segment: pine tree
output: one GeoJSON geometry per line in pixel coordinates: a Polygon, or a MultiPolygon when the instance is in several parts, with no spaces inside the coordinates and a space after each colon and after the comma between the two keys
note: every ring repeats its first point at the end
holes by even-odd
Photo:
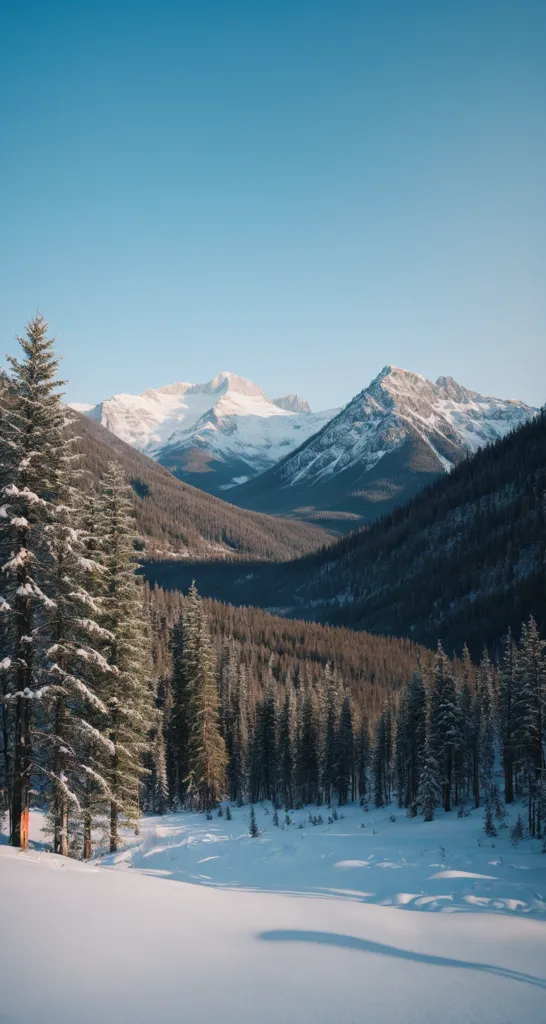
{"type": "Polygon", "coordinates": [[[535,619],[531,616],[528,622],[523,626],[521,639],[517,655],[517,678],[519,691],[517,705],[517,712],[521,723],[520,728],[522,755],[528,793],[528,805],[529,831],[531,835],[541,836],[546,801],[544,779],[544,753],[546,698],[546,659],[544,655],[546,644],[540,637],[535,619]]]}
{"type": "Polygon", "coordinates": [[[294,775],[295,768],[294,763],[294,715],[292,691],[289,684],[286,689],[285,699],[279,725],[279,759],[280,781],[280,795],[284,807],[290,810],[294,805],[294,786],[295,782],[294,775]]]}
{"type": "Polygon", "coordinates": [[[479,726],[479,742],[480,790],[485,796],[487,803],[490,803],[493,784],[495,757],[495,727],[496,715],[494,689],[492,675],[492,668],[487,650],[484,649],[479,669],[478,678],[477,698],[480,707],[479,726]]]}
{"type": "Polygon", "coordinates": [[[347,693],[343,702],[336,738],[336,778],[335,782],[338,796],[338,802],[340,806],[346,803],[351,791],[351,784],[354,771],[354,751],[352,717],[350,697],[347,693]]]}
{"type": "Polygon", "coordinates": [[[187,797],[189,805],[199,810],[209,811],[217,805],[225,790],[227,757],[224,741],[220,733],[219,702],[213,650],[210,635],[208,620],[194,583],[187,597],[195,609],[195,614],[184,621],[184,634],[191,663],[188,667],[188,708],[189,730],[188,756],[187,797]],[[195,635],[189,635],[190,626],[195,635]]]}
{"type": "Polygon", "coordinates": [[[325,668],[321,686],[320,715],[322,722],[322,729],[318,728],[322,734],[321,769],[322,785],[326,804],[330,805],[336,783],[336,749],[339,714],[339,685],[337,677],[328,663],[325,668]]]}
{"type": "Polygon", "coordinates": [[[428,735],[425,745],[418,797],[418,802],[421,806],[425,821],[429,822],[433,820],[435,810],[440,800],[441,792],[439,781],[439,768],[434,756],[433,749],[430,737],[428,735]]]}
{"type": "Polygon", "coordinates": [[[492,808],[489,802],[486,807],[484,818],[484,831],[487,837],[493,838],[497,836],[497,831],[494,822],[492,808]]]}
{"type": "Polygon", "coordinates": [[[152,717],[150,695],[151,660],[150,641],[144,609],[142,580],[137,575],[134,545],[135,531],[131,505],[122,472],[118,464],[112,462],[102,482],[99,518],[99,529],[103,545],[105,593],[105,624],[113,638],[109,648],[108,662],[115,675],[115,682],[111,684],[105,702],[108,709],[108,728],[112,751],[109,763],[108,782],[111,795],[110,805],[109,842],[111,852],[118,850],[120,841],[119,830],[120,820],[135,824],[140,814],[140,785],[143,772],[143,759],[148,746],[149,723],[152,717]]]}
{"type": "Polygon", "coordinates": [[[500,675],[499,711],[502,747],[502,754],[504,773],[504,798],[506,803],[512,803],[514,799],[514,790],[513,779],[516,748],[517,724],[515,714],[515,649],[510,629],[506,639],[500,675]]]}
{"type": "Polygon", "coordinates": [[[372,767],[373,783],[373,794],[376,807],[383,806],[391,801],[392,765],[392,719],[389,705],[385,701],[377,726],[374,746],[372,767]]]}
{"type": "Polygon", "coordinates": [[[3,400],[0,458],[2,470],[1,548],[6,559],[1,567],[4,583],[0,606],[8,621],[4,639],[7,643],[3,663],[6,674],[6,695],[14,709],[14,730],[11,799],[11,843],[25,849],[28,844],[28,823],[31,776],[35,768],[32,753],[32,713],[40,696],[40,671],[43,665],[44,641],[41,630],[44,612],[53,605],[47,591],[48,551],[44,542],[46,527],[54,521],[62,455],[65,451],[64,419],[59,390],[63,382],[57,379],[58,361],[54,355],[53,340],[47,338],[48,325],[38,313],[27,325],[25,338],[17,338],[23,351],[23,360],[8,356],[12,374],[3,400]]]}
{"type": "Polygon", "coordinates": [[[442,790],[444,811],[450,811],[452,804],[453,775],[457,755],[461,745],[460,724],[460,713],[455,683],[447,657],[440,642],[438,642],[435,669],[435,676],[430,705],[430,740],[432,752],[439,767],[442,790]]]}
{"type": "Polygon", "coordinates": [[[259,829],[257,825],[254,808],[255,807],[251,806],[251,813],[250,818],[249,833],[251,837],[255,838],[259,836],[259,829]]]}
{"type": "Polygon", "coordinates": [[[303,693],[301,701],[301,718],[298,753],[298,786],[301,803],[305,804],[316,802],[318,798],[320,780],[319,739],[314,696],[311,687],[307,684],[303,693]]]}
{"type": "Polygon", "coordinates": [[[358,733],[356,749],[356,759],[358,778],[358,795],[361,803],[365,803],[369,798],[369,780],[370,758],[370,742],[369,727],[367,718],[364,715],[361,719],[360,726],[358,733]]]}
{"type": "Polygon", "coordinates": [[[238,670],[234,703],[234,716],[232,746],[231,773],[230,785],[231,789],[231,799],[241,806],[246,798],[248,787],[249,724],[249,698],[246,666],[241,663],[238,670]]]}

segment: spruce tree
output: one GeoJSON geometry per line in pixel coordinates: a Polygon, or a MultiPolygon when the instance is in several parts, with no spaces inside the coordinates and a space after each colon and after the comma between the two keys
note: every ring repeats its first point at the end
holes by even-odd
{"type": "Polygon", "coordinates": [[[351,784],[354,771],[354,748],[352,718],[350,696],[346,693],[343,703],[336,738],[336,752],[335,756],[336,766],[336,776],[335,783],[338,796],[338,802],[340,806],[346,803],[351,793],[351,784]]]}
{"type": "Polygon", "coordinates": [[[0,608],[6,617],[4,633],[5,650],[2,662],[5,674],[5,697],[13,708],[13,736],[11,774],[11,844],[23,848],[27,848],[31,776],[37,769],[32,750],[32,717],[40,701],[44,652],[49,638],[44,623],[45,614],[54,606],[50,590],[51,555],[46,542],[47,531],[56,521],[60,481],[66,455],[65,418],[59,390],[63,383],[57,377],[58,365],[53,340],[47,337],[48,325],[38,313],[27,325],[25,338],[17,338],[22,349],[22,360],[8,355],[11,375],[3,392],[4,403],[0,436],[0,462],[2,470],[0,544],[5,560],[2,565],[3,584],[0,608]]]}
{"type": "Polygon", "coordinates": [[[514,799],[514,766],[516,755],[517,724],[515,714],[515,650],[511,632],[509,629],[505,644],[500,675],[499,710],[504,776],[504,798],[506,803],[512,803],[514,799]]]}
{"type": "Polygon", "coordinates": [[[495,698],[492,674],[492,668],[487,650],[484,649],[479,669],[478,678],[477,698],[480,707],[479,724],[479,755],[480,789],[488,804],[491,800],[495,760],[496,718],[495,698]]]}
{"type": "Polygon", "coordinates": [[[136,575],[135,530],[131,504],[122,471],[117,463],[111,463],[102,482],[99,515],[99,530],[103,543],[105,625],[112,637],[107,660],[114,676],[105,699],[108,711],[108,730],[112,751],[109,761],[108,782],[111,796],[108,835],[110,851],[117,851],[120,843],[120,822],[137,823],[140,812],[140,784],[144,771],[143,760],[149,744],[149,727],[152,716],[150,695],[151,655],[150,640],[144,606],[143,581],[136,575]]]}
{"type": "Polygon", "coordinates": [[[294,807],[294,767],[294,718],[293,699],[291,687],[287,684],[285,698],[279,724],[279,760],[280,782],[280,797],[286,810],[294,807]]]}
{"type": "Polygon", "coordinates": [[[249,829],[249,833],[251,837],[255,838],[259,836],[259,829],[257,825],[254,808],[255,807],[251,806],[250,822],[249,829]]]}
{"type": "Polygon", "coordinates": [[[418,802],[421,807],[425,822],[433,821],[435,810],[440,800],[441,790],[439,782],[439,770],[437,762],[434,756],[433,747],[430,736],[427,736],[423,757],[423,762],[420,777],[420,783],[418,797],[418,802]]]}
{"type": "Polygon", "coordinates": [[[207,616],[193,583],[188,596],[196,614],[184,620],[184,636],[190,661],[188,668],[188,754],[187,799],[189,806],[201,811],[209,811],[215,807],[225,792],[227,758],[224,740],[220,732],[219,709],[219,697],[216,680],[215,661],[207,616]]]}
{"type": "Polygon", "coordinates": [[[358,732],[356,748],[356,763],[358,778],[358,796],[361,803],[366,803],[369,797],[370,744],[369,726],[367,717],[362,716],[358,732]]]}
{"type": "Polygon", "coordinates": [[[438,641],[435,669],[435,676],[430,705],[430,741],[433,755],[439,767],[442,790],[444,811],[451,811],[453,778],[457,755],[461,745],[460,724],[460,712],[456,688],[450,665],[441,643],[438,641]]]}

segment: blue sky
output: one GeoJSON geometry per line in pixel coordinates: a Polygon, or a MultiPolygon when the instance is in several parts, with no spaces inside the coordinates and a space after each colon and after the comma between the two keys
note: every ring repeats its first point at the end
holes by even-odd
{"type": "Polygon", "coordinates": [[[546,6],[545,2],[403,0],[197,0],[190,2],[16,0],[3,8],[0,42],[2,157],[0,172],[1,348],[13,351],[13,336],[38,306],[57,335],[72,400],[94,401],[118,391],[138,391],[175,380],[203,381],[225,368],[256,380],[270,396],[299,390],[317,409],[344,403],[389,361],[434,378],[443,372],[478,390],[539,404],[546,401],[546,6]]]}

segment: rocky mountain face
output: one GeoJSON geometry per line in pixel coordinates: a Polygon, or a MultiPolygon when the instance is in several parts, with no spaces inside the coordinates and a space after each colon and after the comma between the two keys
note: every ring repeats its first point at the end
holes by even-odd
{"type": "Polygon", "coordinates": [[[450,470],[469,454],[500,438],[536,414],[535,410],[520,402],[486,397],[462,387],[450,377],[441,377],[434,383],[417,374],[387,365],[376,378],[318,432],[257,480],[245,483],[233,492],[231,500],[243,506],[275,513],[292,512],[308,519],[330,520],[341,528],[371,521],[410,497],[442,473],[450,470]]]}
{"type": "Polygon", "coordinates": [[[181,382],[146,391],[139,395],[123,394],[115,395],[87,411],[87,415],[126,442],[152,457],[178,477],[211,493],[221,494],[267,470],[322,427],[338,410],[313,414],[305,400],[293,394],[271,401],[252,381],[228,372],[223,372],[209,382],[197,385],[181,382]]]}
{"type": "Polygon", "coordinates": [[[290,412],[310,414],[312,411],[309,403],[298,395],[293,393],[277,398],[272,399],[273,403],[280,408],[290,412]]]}

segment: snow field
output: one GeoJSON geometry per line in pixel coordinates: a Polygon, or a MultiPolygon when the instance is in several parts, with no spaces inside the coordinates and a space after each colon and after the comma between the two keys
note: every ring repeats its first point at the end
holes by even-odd
{"type": "MultiPolygon", "coordinates": [[[[144,820],[140,837],[128,836],[126,849],[85,865],[35,849],[24,855],[4,845],[0,850],[0,882],[5,940],[0,961],[0,1021],[11,1024],[114,1021],[118,1024],[207,1024],[219,1020],[234,1024],[259,1020],[268,1024],[427,1024],[480,1021],[484,1024],[542,1023],[546,996],[546,860],[537,841],[511,846],[506,829],[493,841],[484,837],[480,811],[463,820],[442,814],[428,826],[393,809],[365,814],[358,806],[343,809],[344,818],[327,825],[328,809],[311,809],[325,818],[324,826],[308,825],[308,810],[293,813],[296,824],[283,829],[273,826],[271,807],[255,806],[261,836],[248,837],[249,808],[232,808],[233,820],[182,813],[144,820]]],[[[41,816],[33,815],[32,830],[37,838],[41,816]]]]}

